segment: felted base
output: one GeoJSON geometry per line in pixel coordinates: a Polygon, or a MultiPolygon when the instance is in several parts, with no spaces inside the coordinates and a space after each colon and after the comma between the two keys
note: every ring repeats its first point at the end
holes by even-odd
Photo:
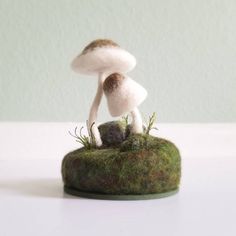
{"type": "Polygon", "coordinates": [[[129,194],[125,195],[119,195],[103,194],[87,192],[80,191],[76,189],[67,187],[65,185],[64,190],[65,192],[72,195],[81,197],[86,198],[94,199],[109,200],[145,200],[162,198],[171,196],[177,193],[178,191],[178,189],[162,193],[146,194],[141,194],[133,195],[129,194]]]}
{"type": "Polygon", "coordinates": [[[156,196],[171,193],[177,189],[179,184],[181,173],[181,160],[179,152],[174,144],[167,140],[143,134],[135,134],[130,136],[117,147],[105,147],[90,149],[81,148],[67,154],[64,158],[62,164],[62,175],[66,192],[74,193],[88,197],[92,195],[98,197],[104,195],[108,197],[115,195],[119,198],[127,199],[131,196],[145,198],[145,195],[156,196]]]}

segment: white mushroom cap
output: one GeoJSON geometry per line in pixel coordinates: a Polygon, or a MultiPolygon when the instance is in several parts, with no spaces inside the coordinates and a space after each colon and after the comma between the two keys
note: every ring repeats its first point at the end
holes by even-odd
{"type": "Polygon", "coordinates": [[[104,39],[100,39],[92,42],[87,46],[85,48],[80,55],[77,56],[72,62],[71,66],[74,71],[82,74],[91,75],[96,75],[100,73],[107,72],[118,72],[125,73],[132,70],[136,66],[136,61],[135,57],[125,50],[119,47],[119,45],[114,42],[110,40],[104,39]]]}
{"type": "Polygon", "coordinates": [[[147,91],[139,84],[130,78],[117,73],[114,73],[107,77],[105,81],[104,80],[103,89],[105,94],[107,98],[108,108],[111,115],[111,116],[115,117],[131,111],[142,103],[145,99],[147,95],[147,91]]]}

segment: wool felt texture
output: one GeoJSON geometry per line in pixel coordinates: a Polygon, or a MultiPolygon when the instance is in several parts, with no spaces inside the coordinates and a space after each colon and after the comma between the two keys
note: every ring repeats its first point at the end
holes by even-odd
{"type": "MultiPolygon", "coordinates": [[[[147,96],[147,91],[142,86],[132,79],[127,76],[123,78],[125,79],[121,79],[119,84],[111,91],[104,90],[105,96],[106,94],[108,108],[111,115],[111,116],[116,117],[128,112],[132,111],[135,107],[139,106],[145,99],[147,96]]],[[[106,83],[106,80],[109,80],[109,76],[105,81],[104,84],[106,83]]]]}
{"type": "Polygon", "coordinates": [[[104,74],[99,74],[97,92],[94,99],[90,109],[88,121],[88,132],[91,132],[92,132],[92,134],[90,133],[90,137],[93,135],[95,141],[95,145],[97,146],[101,146],[102,144],[102,142],[98,128],[96,123],[98,110],[100,105],[103,93],[103,88],[102,90],[104,78],[105,80],[104,74]]]}
{"type": "Polygon", "coordinates": [[[105,77],[112,73],[116,72],[120,72],[125,73],[133,69],[136,64],[136,60],[134,56],[125,50],[121,48],[117,44],[110,40],[96,40],[92,42],[72,61],[71,66],[74,71],[82,74],[91,75],[99,75],[97,92],[94,99],[90,109],[88,121],[88,129],[90,136],[93,135],[96,146],[101,146],[102,142],[99,131],[96,124],[98,110],[102,97],[103,93],[102,86],[105,77]]]}
{"type": "Polygon", "coordinates": [[[117,47],[106,47],[108,46],[101,48],[95,48],[94,50],[90,51],[89,51],[85,54],[81,54],[73,60],[71,65],[73,70],[76,72],[87,75],[97,75],[98,73],[107,72],[117,72],[126,73],[130,71],[134,68],[136,64],[136,60],[135,57],[125,50],[121,48],[117,47]]]}
{"type": "Polygon", "coordinates": [[[67,188],[75,189],[84,192],[108,194],[120,195],[121,194],[138,194],[164,193],[178,189],[181,173],[181,158],[178,149],[174,144],[167,140],[143,134],[132,134],[118,146],[113,148],[108,148],[104,147],[93,149],[80,148],[67,154],[64,158],[62,164],[62,173],[64,184],[67,188]]]}
{"type": "Polygon", "coordinates": [[[108,108],[111,116],[115,117],[120,116],[126,113],[130,112],[132,119],[131,128],[132,126],[131,133],[142,133],[143,129],[142,118],[139,111],[137,107],[144,101],[147,96],[147,91],[139,84],[130,78],[126,76],[122,76],[116,73],[116,77],[111,75],[104,81],[103,88],[105,94],[107,99],[108,108]]]}
{"type": "Polygon", "coordinates": [[[71,193],[82,193],[99,195],[124,196],[122,198],[128,195],[136,198],[143,194],[164,194],[165,196],[177,191],[181,174],[181,158],[177,147],[170,141],[149,135],[150,127],[152,127],[154,121],[152,116],[147,127],[143,127],[142,118],[137,107],[143,102],[147,96],[147,91],[142,86],[126,75],[126,73],[132,70],[136,65],[136,60],[134,56],[120,47],[115,42],[105,39],[98,39],[87,45],[80,55],[73,60],[71,65],[73,70],[82,74],[98,76],[98,83],[97,92],[91,106],[88,121],[88,130],[90,137],[90,144],[88,138],[80,134],[75,136],[83,145],[83,147],[67,154],[64,158],[62,164],[62,174],[65,190],[71,193]],[[128,118],[117,121],[108,122],[97,127],[96,123],[98,110],[103,94],[104,92],[107,99],[108,110],[111,116],[115,117],[130,113],[132,118],[131,124],[128,123],[128,118]]]}

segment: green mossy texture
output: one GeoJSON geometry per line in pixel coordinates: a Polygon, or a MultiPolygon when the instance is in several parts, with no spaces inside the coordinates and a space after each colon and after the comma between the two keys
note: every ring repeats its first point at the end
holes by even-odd
{"type": "Polygon", "coordinates": [[[64,158],[62,164],[62,174],[64,183],[66,187],[73,188],[81,191],[108,194],[140,194],[161,193],[177,189],[179,185],[181,173],[181,158],[178,149],[174,144],[167,140],[143,134],[130,135],[130,136],[118,146],[112,148],[104,147],[97,149],[88,150],[83,148],[68,153],[64,158]]]}

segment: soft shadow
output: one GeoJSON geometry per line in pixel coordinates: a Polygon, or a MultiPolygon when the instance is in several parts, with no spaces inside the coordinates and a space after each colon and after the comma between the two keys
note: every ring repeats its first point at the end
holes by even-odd
{"type": "Polygon", "coordinates": [[[53,178],[44,178],[40,179],[25,179],[4,180],[0,181],[0,189],[5,191],[7,195],[15,194],[14,195],[18,194],[26,196],[27,195],[38,197],[51,198],[70,198],[74,199],[75,198],[79,199],[78,198],[68,194],[64,193],[63,188],[63,184],[61,179],[53,178]]]}

